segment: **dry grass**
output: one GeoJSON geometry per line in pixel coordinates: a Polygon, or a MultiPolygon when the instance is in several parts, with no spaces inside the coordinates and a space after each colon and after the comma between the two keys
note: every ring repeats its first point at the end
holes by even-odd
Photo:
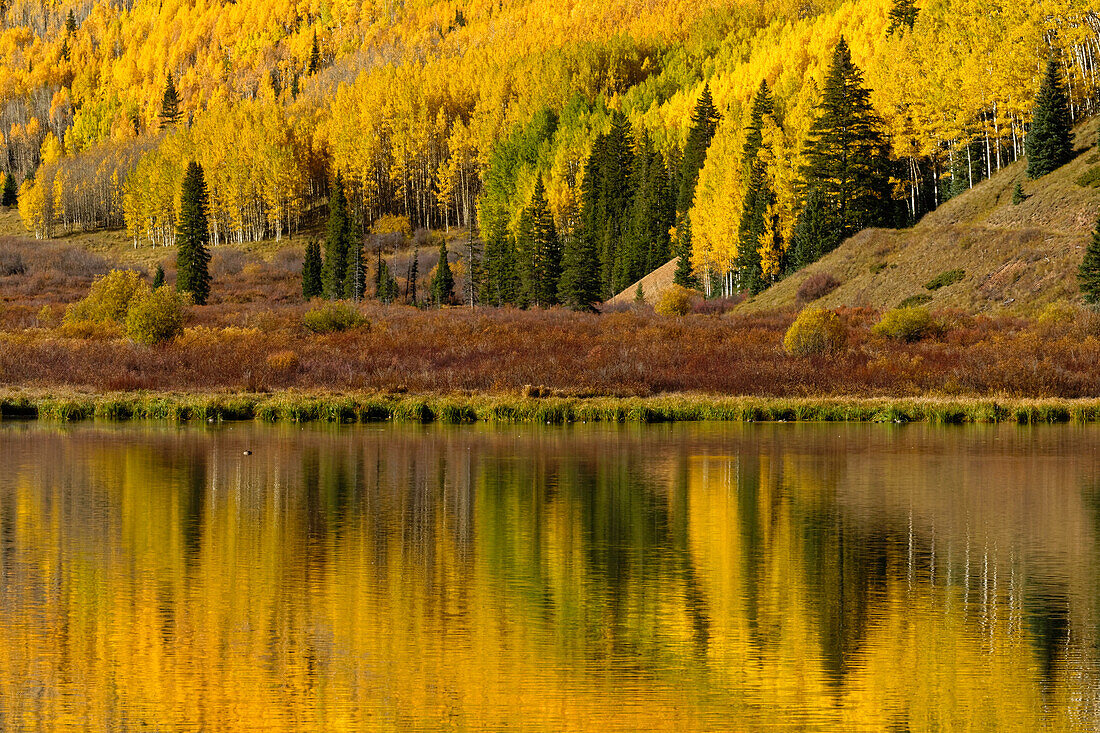
{"type": "Polygon", "coordinates": [[[959,308],[970,312],[1034,314],[1051,302],[1078,301],[1076,272],[1100,210],[1100,189],[1079,187],[1075,181],[1089,166],[1090,148],[1096,144],[1100,121],[1094,120],[1077,129],[1078,156],[1072,163],[1037,181],[1025,181],[1026,162],[1019,162],[1006,168],[972,190],[950,201],[909,230],[866,230],[841,245],[836,251],[749,301],[742,309],[751,312],[796,307],[799,287],[824,272],[836,276],[842,285],[814,305],[830,307],[846,306],[889,309],[912,295],[930,294],[929,308],[959,308]],[[967,273],[962,281],[929,293],[924,285],[946,271],[961,269],[967,273]],[[1012,195],[1016,182],[1022,180],[1027,199],[1023,204],[1012,205],[1012,195]]]}

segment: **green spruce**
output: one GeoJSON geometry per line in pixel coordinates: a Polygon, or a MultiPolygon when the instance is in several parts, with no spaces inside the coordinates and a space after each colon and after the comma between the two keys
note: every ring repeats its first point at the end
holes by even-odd
{"type": "Polygon", "coordinates": [[[306,246],[302,272],[302,290],[303,298],[308,301],[313,298],[320,297],[323,293],[323,285],[322,276],[323,266],[320,245],[318,241],[310,241],[306,246]]]}
{"type": "Polygon", "coordinates": [[[523,288],[522,300],[525,304],[540,307],[549,307],[558,304],[558,291],[561,274],[561,249],[552,215],[545,194],[545,189],[540,176],[536,182],[531,202],[522,215],[516,249],[522,263],[521,271],[523,288]]]}
{"type": "Polygon", "coordinates": [[[160,116],[161,126],[163,128],[176,124],[180,118],[180,100],[171,73],[167,77],[165,88],[162,96],[160,116]]]}
{"type": "Polygon", "coordinates": [[[887,35],[892,35],[897,32],[901,32],[905,30],[913,31],[914,26],[919,12],[915,5],[914,0],[894,0],[889,15],[890,24],[887,31],[887,35]]]}
{"type": "Polygon", "coordinates": [[[3,189],[0,195],[0,204],[8,208],[18,205],[17,187],[15,181],[15,177],[13,172],[9,172],[4,175],[3,189]]]}
{"type": "Polygon", "coordinates": [[[680,181],[676,209],[678,214],[686,214],[691,208],[699,175],[705,162],[707,151],[715,134],[721,118],[714,104],[708,83],[704,87],[703,91],[694,108],[688,136],[682,156],[680,181]]]}
{"type": "Polygon", "coordinates": [[[153,289],[157,289],[163,286],[165,281],[165,273],[162,265],[158,263],[155,269],[153,281],[153,289]]]}
{"type": "Polygon", "coordinates": [[[1013,191],[1012,204],[1017,205],[1022,204],[1027,198],[1023,190],[1022,183],[1018,180],[1015,184],[1013,191]]]}
{"type": "Polygon", "coordinates": [[[347,202],[341,175],[337,174],[329,196],[324,258],[323,281],[324,296],[330,299],[337,299],[343,296],[351,243],[351,228],[347,208],[347,202]]]}
{"type": "Polygon", "coordinates": [[[449,262],[446,241],[445,239],[440,243],[439,260],[433,276],[430,287],[433,303],[437,306],[451,304],[454,300],[454,281],[449,262]]]}
{"type": "Polygon", "coordinates": [[[774,103],[767,83],[762,81],[754,99],[747,128],[742,158],[744,167],[745,196],[738,234],[737,274],[740,289],[756,294],[766,288],[759,249],[762,239],[768,230],[768,212],[775,202],[776,195],[768,182],[766,166],[760,155],[764,142],[763,133],[766,117],[774,118],[774,103]]]}
{"type": "Polygon", "coordinates": [[[692,289],[698,289],[699,283],[693,271],[691,260],[692,240],[690,216],[685,213],[680,216],[677,228],[677,264],[674,274],[674,283],[682,287],[692,289]]]}
{"type": "Polygon", "coordinates": [[[310,76],[320,70],[321,60],[319,45],[316,31],[313,32],[311,49],[307,68],[307,72],[310,76]]]}
{"type": "Polygon", "coordinates": [[[1079,286],[1085,301],[1091,305],[1100,305],[1100,221],[1098,221],[1086,250],[1084,258],[1078,273],[1079,286]]]}
{"type": "Polygon", "coordinates": [[[209,237],[208,220],[208,197],[202,167],[193,160],[188,166],[182,185],[181,200],[176,237],[177,255],[177,268],[176,289],[181,292],[190,293],[196,305],[204,305],[207,301],[210,291],[211,278],[208,270],[210,255],[208,248],[209,237]]]}
{"type": "Polygon", "coordinates": [[[1073,158],[1073,136],[1068,94],[1059,63],[1052,57],[1047,63],[1046,69],[1032,113],[1031,126],[1026,138],[1025,149],[1028,162],[1027,178],[1037,179],[1063,166],[1073,158]]]}
{"type": "Polygon", "coordinates": [[[822,243],[820,250],[823,255],[842,240],[867,227],[884,225],[890,221],[893,210],[890,182],[890,162],[883,124],[871,105],[869,92],[863,84],[863,74],[853,62],[846,41],[842,38],[835,49],[832,62],[805,147],[807,164],[802,168],[805,195],[815,189],[823,198],[822,213],[831,219],[824,228],[839,233],[839,240],[822,243]]]}
{"type": "Polygon", "coordinates": [[[419,250],[418,247],[414,249],[413,257],[408,268],[406,280],[405,301],[414,306],[418,305],[418,292],[419,264],[419,250]]]}
{"type": "Polygon", "coordinates": [[[359,303],[366,295],[366,267],[364,262],[363,239],[358,216],[349,217],[350,223],[347,233],[347,256],[343,279],[343,298],[359,303]]]}

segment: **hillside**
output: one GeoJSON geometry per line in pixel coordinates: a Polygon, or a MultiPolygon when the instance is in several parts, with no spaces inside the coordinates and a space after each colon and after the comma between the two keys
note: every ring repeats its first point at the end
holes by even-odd
{"type": "Polygon", "coordinates": [[[1078,300],[1077,269],[1100,210],[1100,188],[1082,187],[1075,182],[1085,171],[1100,168],[1100,151],[1096,148],[1100,121],[1094,120],[1078,128],[1076,136],[1078,155],[1070,164],[1036,181],[1025,180],[1026,162],[1011,165],[969,191],[947,202],[912,228],[900,231],[876,229],[862,232],[825,257],[743,304],[738,310],[748,312],[801,307],[797,291],[809,277],[826,272],[840,282],[839,288],[813,302],[823,307],[864,306],[881,309],[894,307],[907,298],[920,295],[930,308],[958,308],[981,313],[1009,312],[1031,314],[1053,301],[1078,300]],[[924,287],[937,277],[955,270],[964,271],[960,281],[932,290],[924,287]],[[1027,199],[1022,204],[1012,204],[1015,182],[1021,181],[1027,199]]]}

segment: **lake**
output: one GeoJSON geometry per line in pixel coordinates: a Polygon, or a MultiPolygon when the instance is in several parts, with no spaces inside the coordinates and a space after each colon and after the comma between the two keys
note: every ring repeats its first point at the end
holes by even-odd
{"type": "Polygon", "coordinates": [[[1095,730],[1100,724],[1100,427],[683,424],[668,426],[317,426],[9,423],[0,424],[0,729],[10,731],[711,730],[1095,730]]]}

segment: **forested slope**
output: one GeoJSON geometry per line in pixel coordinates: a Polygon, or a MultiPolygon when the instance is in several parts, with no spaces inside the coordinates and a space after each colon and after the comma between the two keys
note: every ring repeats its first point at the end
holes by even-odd
{"type": "Polygon", "coordinates": [[[1010,312],[1036,315],[1050,302],[1078,300],[1077,272],[1100,208],[1100,190],[1093,183],[1100,178],[1100,150],[1096,143],[1099,125],[1095,121],[1077,128],[1077,155],[1071,163],[1035,181],[1026,181],[1024,163],[1015,164],[940,207],[910,230],[867,229],[815,263],[745,303],[740,310],[751,311],[805,306],[814,283],[833,279],[835,289],[812,301],[816,307],[865,306],[881,310],[896,307],[904,301],[926,303],[932,308],[960,308],[972,312],[1010,312]],[[1025,197],[1022,202],[1013,196],[1018,182],[1025,197]]]}
{"type": "MultiPolygon", "coordinates": [[[[701,288],[713,293],[743,288],[743,258],[760,249],[757,278],[762,286],[781,278],[805,199],[806,152],[835,48],[845,38],[885,140],[894,225],[906,225],[1020,158],[1044,64],[1053,58],[1065,81],[1075,120],[1097,111],[1100,17],[1089,0],[925,0],[915,6],[911,0],[615,0],[565,3],[542,0],[240,0],[236,2],[157,0],[39,4],[19,1],[4,6],[0,31],[0,167],[20,185],[19,206],[28,230],[41,237],[106,228],[125,228],[138,247],[174,243],[182,173],[192,159],[204,166],[210,198],[210,231],[215,244],[283,236],[324,211],[332,180],[341,173],[350,207],[365,230],[386,214],[407,217],[413,227],[467,226],[480,233],[486,259],[523,256],[524,214],[541,179],[558,237],[568,246],[583,230],[585,174],[596,140],[615,131],[658,189],[682,192],[693,109],[706,86],[712,92],[717,124],[695,185],[679,201],[667,247],[689,258],[701,288]],[[762,231],[745,232],[746,191],[769,190],[757,207],[762,231]],[[754,122],[751,103],[766,82],[772,105],[754,122]]],[[[657,265],[652,256],[628,266],[603,263],[603,295],[657,265]]],[[[624,226],[603,243],[603,257],[665,234],[624,226]]],[[[622,212],[639,209],[634,201],[619,202],[622,212]]]]}

